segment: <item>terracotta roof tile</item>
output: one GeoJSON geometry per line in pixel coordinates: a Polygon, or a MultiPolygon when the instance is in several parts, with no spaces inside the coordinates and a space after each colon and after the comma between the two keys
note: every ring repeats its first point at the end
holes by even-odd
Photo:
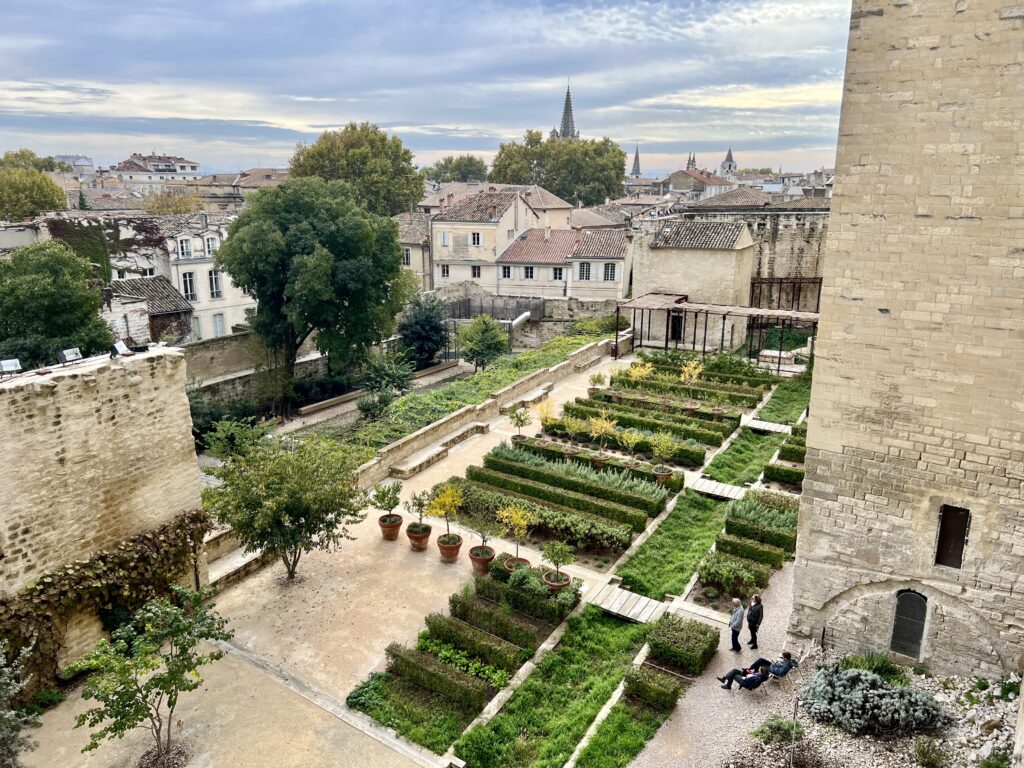
{"type": "Polygon", "coordinates": [[[194,308],[164,275],[150,277],[132,278],[111,280],[110,284],[115,293],[144,298],[147,300],[148,310],[150,315],[192,312],[194,308]]]}
{"type": "Polygon", "coordinates": [[[519,193],[509,191],[505,192],[481,192],[455,202],[434,217],[438,221],[463,222],[492,222],[498,220],[513,204],[519,193]]]}
{"type": "Polygon", "coordinates": [[[710,250],[720,249],[731,250],[735,249],[740,238],[746,227],[745,223],[684,221],[666,221],[657,228],[650,247],[654,249],[659,248],[693,249],[710,250]]]}
{"type": "Polygon", "coordinates": [[[576,248],[578,232],[571,230],[550,230],[549,238],[545,239],[545,229],[529,229],[509,245],[496,261],[500,264],[551,264],[558,265],[565,264],[576,248]]]}
{"type": "Polygon", "coordinates": [[[801,197],[787,202],[777,203],[768,206],[768,210],[817,210],[826,211],[830,210],[831,198],[825,197],[801,197]]]}
{"type": "Polygon", "coordinates": [[[399,229],[398,239],[400,243],[426,243],[429,239],[429,224],[431,215],[419,212],[404,212],[391,217],[398,223],[399,229]]]}
{"type": "Polygon", "coordinates": [[[770,205],[772,201],[771,196],[763,191],[744,187],[737,188],[688,205],[690,209],[737,208],[761,208],[770,205]]]}
{"type": "Polygon", "coordinates": [[[624,259],[627,245],[626,232],[621,229],[605,229],[603,230],[584,230],[573,254],[573,258],[586,259],[624,259]]]}

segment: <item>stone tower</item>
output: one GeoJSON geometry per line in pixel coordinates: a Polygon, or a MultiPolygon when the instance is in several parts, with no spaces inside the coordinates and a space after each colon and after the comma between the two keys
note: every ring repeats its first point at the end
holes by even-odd
{"type": "Polygon", "coordinates": [[[687,166],[686,164],[686,170],[696,170],[697,166],[694,152],[688,156],[687,166]]]}
{"type": "Polygon", "coordinates": [[[640,178],[641,176],[640,162],[638,145],[636,145],[632,168],[630,173],[631,177],[636,178],[640,178]]]}
{"type": "Polygon", "coordinates": [[[572,98],[570,88],[567,86],[563,107],[561,122],[559,128],[553,129],[551,133],[551,138],[560,139],[579,139],[579,133],[576,129],[574,119],[572,98]]]}
{"type": "Polygon", "coordinates": [[[1020,73],[1024,36],[1024,8],[1007,0],[854,0],[810,414],[791,630],[845,651],[890,650],[906,661],[924,661],[935,673],[998,674],[1018,669],[1024,656],[1024,196],[1024,80],[1020,73]]]}
{"type": "Polygon", "coordinates": [[[720,175],[724,177],[728,177],[735,174],[737,171],[737,165],[734,159],[732,149],[730,147],[725,158],[720,166],[720,175]]]}

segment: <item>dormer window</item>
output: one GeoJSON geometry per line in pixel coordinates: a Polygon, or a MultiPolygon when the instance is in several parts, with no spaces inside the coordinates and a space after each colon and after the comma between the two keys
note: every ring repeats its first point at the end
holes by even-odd
{"type": "Polygon", "coordinates": [[[191,239],[181,239],[178,241],[179,251],[179,258],[186,259],[191,257],[191,239]]]}

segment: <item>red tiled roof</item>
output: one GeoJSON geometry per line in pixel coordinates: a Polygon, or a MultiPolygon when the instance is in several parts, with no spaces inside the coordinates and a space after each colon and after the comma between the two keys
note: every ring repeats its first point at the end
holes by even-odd
{"type": "Polygon", "coordinates": [[[435,220],[439,221],[462,222],[490,222],[497,221],[513,204],[519,193],[509,192],[481,192],[455,202],[443,211],[436,215],[435,220]]]}
{"type": "Polygon", "coordinates": [[[419,212],[404,212],[391,217],[399,224],[399,234],[398,239],[400,243],[426,243],[429,238],[429,224],[431,215],[419,212]]]}
{"type": "Polygon", "coordinates": [[[551,264],[558,265],[565,264],[568,258],[572,255],[577,243],[577,232],[572,230],[547,230],[550,236],[545,240],[545,229],[529,229],[509,245],[495,262],[502,264],[551,264]]]}
{"type": "Polygon", "coordinates": [[[772,201],[771,196],[763,191],[744,187],[737,188],[688,205],[690,209],[731,208],[761,208],[770,205],[772,201]]]}
{"type": "Polygon", "coordinates": [[[621,229],[604,229],[602,230],[583,230],[582,235],[576,247],[572,257],[582,259],[621,259],[625,257],[627,241],[625,231],[621,229]]]}
{"type": "Polygon", "coordinates": [[[661,248],[712,250],[734,250],[746,227],[744,223],[684,221],[666,221],[658,227],[650,246],[652,249],[661,248]]]}

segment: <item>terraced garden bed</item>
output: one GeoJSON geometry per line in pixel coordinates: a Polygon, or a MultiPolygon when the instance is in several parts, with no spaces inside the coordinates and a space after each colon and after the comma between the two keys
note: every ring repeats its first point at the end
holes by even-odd
{"type": "Polygon", "coordinates": [[[611,383],[614,388],[633,389],[662,394],[713,402],[717,400],[730,405],[752,408],[759,403],[763,395],[763,390],[746,387],[735,388],[731,385],[724,385],[711,382],[701,382],[697,384],[685,385],[677,381],[663,379],[656,376],[645,379],[630,378],[625,372],[612,375],[611,383]]]}
{"type": "Polygon", "coordinates": [[[692,440],[711,447],[718,447],[732,430],[726,422],[711,422],[670,414],[660,414],[649,410],[635,409],[617,404],[600,402],[579,398],[574,402],[564,404],[563,412],[574,417],[584,419],[607,415],[614,419],[620,427],[645,430],[649,432],[667,432],[682,440],[692,440]]]}
{"type": "Polygon", "coordinates": [[[704,475],[719,482],[734,485],[748,485],[756,482],[774,454],[780,447],[787,436],[782,433],[759,434],[748,428],[743,428],[726,450],[716,455],[703,471],[704,475]]]}
{"type": "MultiPolygon", "coordinates": [[[[697,467],[702,466],[706,458],[706,449],[695,441],[685,441],[676,439],[674,451],[668,461],[675,464],[686,467],[697,467]]],[[[552,419],[544,423],[543,427],[545,434],[562,438],[570,438],[563,419],[552,419]]],[[[642,438],[633,449],[638,453],[648,454],[652,451],[649,439],[653,434],[648,430],[639,430],[642,434],[642,438]]],[[[618,427],[607,439],[607,446],[622,450],[626,448],[621,435],[627,430],[618,427]]],[[[584,439],[584,435],[574,435],[571,439],[576,443],[584,443],[590,445],[597,445],[596,441],[584,439]]]]}
{"type": "Polygon", "coordinates": [[[759,411],[758,416],[761,420],[771,422],[791,425],[796,423],[809,405],[810,399],[811,383],[809,378],[805,379],[802,376],[783,380],[774,391],[770,399],[759,411]]]}
{"type": "Polygon", "coordinates": [[[629,408],[638,413],[647,412],[655,412],[661,416],[682,416],[710,429],[728,429],[727,435],[740,425],[740,416],[739,412],[723,410],[719,411],[700,406],[700,401],[682,401],[678,398],[658,395],[640,390],[616,388],[596,390],[590,396],[591,401],[597,403],[599,407],[608,404],[616,404],[629,408]]]}

